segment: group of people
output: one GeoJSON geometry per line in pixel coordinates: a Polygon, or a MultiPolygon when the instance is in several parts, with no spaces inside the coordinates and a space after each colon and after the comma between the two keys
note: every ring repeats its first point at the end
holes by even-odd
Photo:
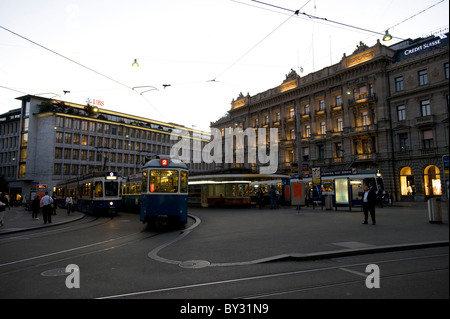
{"type": "MultiPolygon", "coordinates": [[[[269,191],[270,207],[271,209],[275,209],[279,208],[280,196],[280,194],[278,190],[272,185],[269,191]]],[[[259,189],[257,193],[257,197],[258,203],[260,209],[264,208],[264,193],[262,189],[259,189]]]]}
{"type": "MultiPolygon", "coordinates": [[[[57,205],[56,198],[49,195],[48,196],[48,192],[45,192],[45,196],[43,196],[39,201],[39,197],[36,196],[32,203],[32,219],[38,219],[37,214],[42,206],[44,223],[51,223],[51,216],[56,214],[57,205]]],[[[67,210],[68,216],[72,210],[73,202],[72,198],[69,194],[66,198],[65,202],[67,210]]]]}

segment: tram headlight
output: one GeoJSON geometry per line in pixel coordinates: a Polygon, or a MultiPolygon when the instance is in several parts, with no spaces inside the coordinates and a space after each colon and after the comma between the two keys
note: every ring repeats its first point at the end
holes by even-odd
{"type": "Polygon", "coordinates": [[[112,202],[113,201],[109,202],[110,206],[113,206],[115,204],[112,202]]]}

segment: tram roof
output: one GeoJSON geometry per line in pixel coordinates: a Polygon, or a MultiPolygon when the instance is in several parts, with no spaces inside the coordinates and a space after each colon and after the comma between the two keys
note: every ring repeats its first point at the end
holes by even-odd
{"type": "Polygon", "coordinates": [[[176,159],[173,159],[169,156],[162,156],[160,155],[155,158],[151,160],[144,164],[143,169],[146,168],[178,168],[187,169],[187,165],[181,161],[176,159]],[[167,160],[167,165],[162,165],[162,160],[167,160]]]}
{"type": "Polygon", "coordinates": [[[287,178],[292,178],[288,175],[276,174],[222,174],[210,174],[208,175],[202,175],[190,176],[189,179],[191,181],[207,180],[216,181],[226,181],[241,180],[245,179],[251,182],[255,181],[270,180],[275,180],[287,178]]]}

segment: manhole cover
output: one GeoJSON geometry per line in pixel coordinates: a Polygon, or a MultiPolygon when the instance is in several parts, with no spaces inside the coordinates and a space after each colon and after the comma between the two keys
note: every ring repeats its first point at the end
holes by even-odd
{"type": "Polygon", "coordinates": [[[48,270],[41,273],[42,276],[67,276],[71,273],[67,272],[66,273],[66,268],[58,268],[56,269],[48,270]]]}
{"type": "Polygon", "coordinates": [[[210,264],[210,262],[202,260],[193,260],[189,261],[185,261],[179,264],[180,267],[185,268],[201,268],[208,267],[210,264]]]}

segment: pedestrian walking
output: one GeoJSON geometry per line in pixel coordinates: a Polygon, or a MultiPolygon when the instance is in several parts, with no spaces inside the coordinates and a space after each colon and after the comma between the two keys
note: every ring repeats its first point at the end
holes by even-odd
{"type": "Polygon", "coordinates": [[[270,201],[271,209],[276,209],[276,194],[274,186],[272,185],[269,192],[270,201]]]}
{"type": "Polygon", "coordinates": [[[40,209],[40,201],[38,196],[35,196],[34,200],[32,202],[32,219],[38,220],[39,218],[37,217],[40,209]]]}
{"type": "Polygon", "coordinates": [[[3,192],[0,196],[0,226],[4,226],[4,222],[3,221],[5,212],[7,207],[8,207],[10,211],[10,207],[9,202],[8,200],[4,193],[3,192]]]}
{"type": "Polygon", "coordinates": [[[259,188],[257,194],[257,199],[259,207],[259,209],[263,209],[264,205],[264,194],[261,188],[259,188]]]}
{"type": "Polygon", "coordinates": [[[56,198],[53,194],[52,198],[53,202],[52,203],[52,214],[54,215],[58,214],[56,213],[57,207],[57,203],[56,198]]]}
{"type": "Polygon", "coordinates": [[[375,225],[376,223],[375,213],[376,193],[375,189],[374,189],[370,183],[368,187],[367,184],[364,188],[363,200],[363,204],[364,220],[363,224],[368,224],[368,216],[370,212],[370,215],[372,220],[372,224],[375,225]]]}
{"type": "Polygon", "coordinates": [[[376,195],[377,196],[377,200],[380,206],[380,208],[383,208],[383,190],[381,186],[382,185],[378,185],[378,189],[376,195]]]}
{"type": "Polygon", "coordinates": [[[70,194],[66,197],[66,198],[65,202],[67,210],[67,215],[69,216],[72,209],[73,204],[73,200],[70,194]]]}
{"type": "Polygon", "coordinates": [[[53,222],[52,221],[52,211],[53,211],[52,207],[53,199],[48,195],[48,191],[47,192],[46,190],[45,195],[40,201],[40,204],[43,208],[43,214],[44,224],[53,222]]]}

